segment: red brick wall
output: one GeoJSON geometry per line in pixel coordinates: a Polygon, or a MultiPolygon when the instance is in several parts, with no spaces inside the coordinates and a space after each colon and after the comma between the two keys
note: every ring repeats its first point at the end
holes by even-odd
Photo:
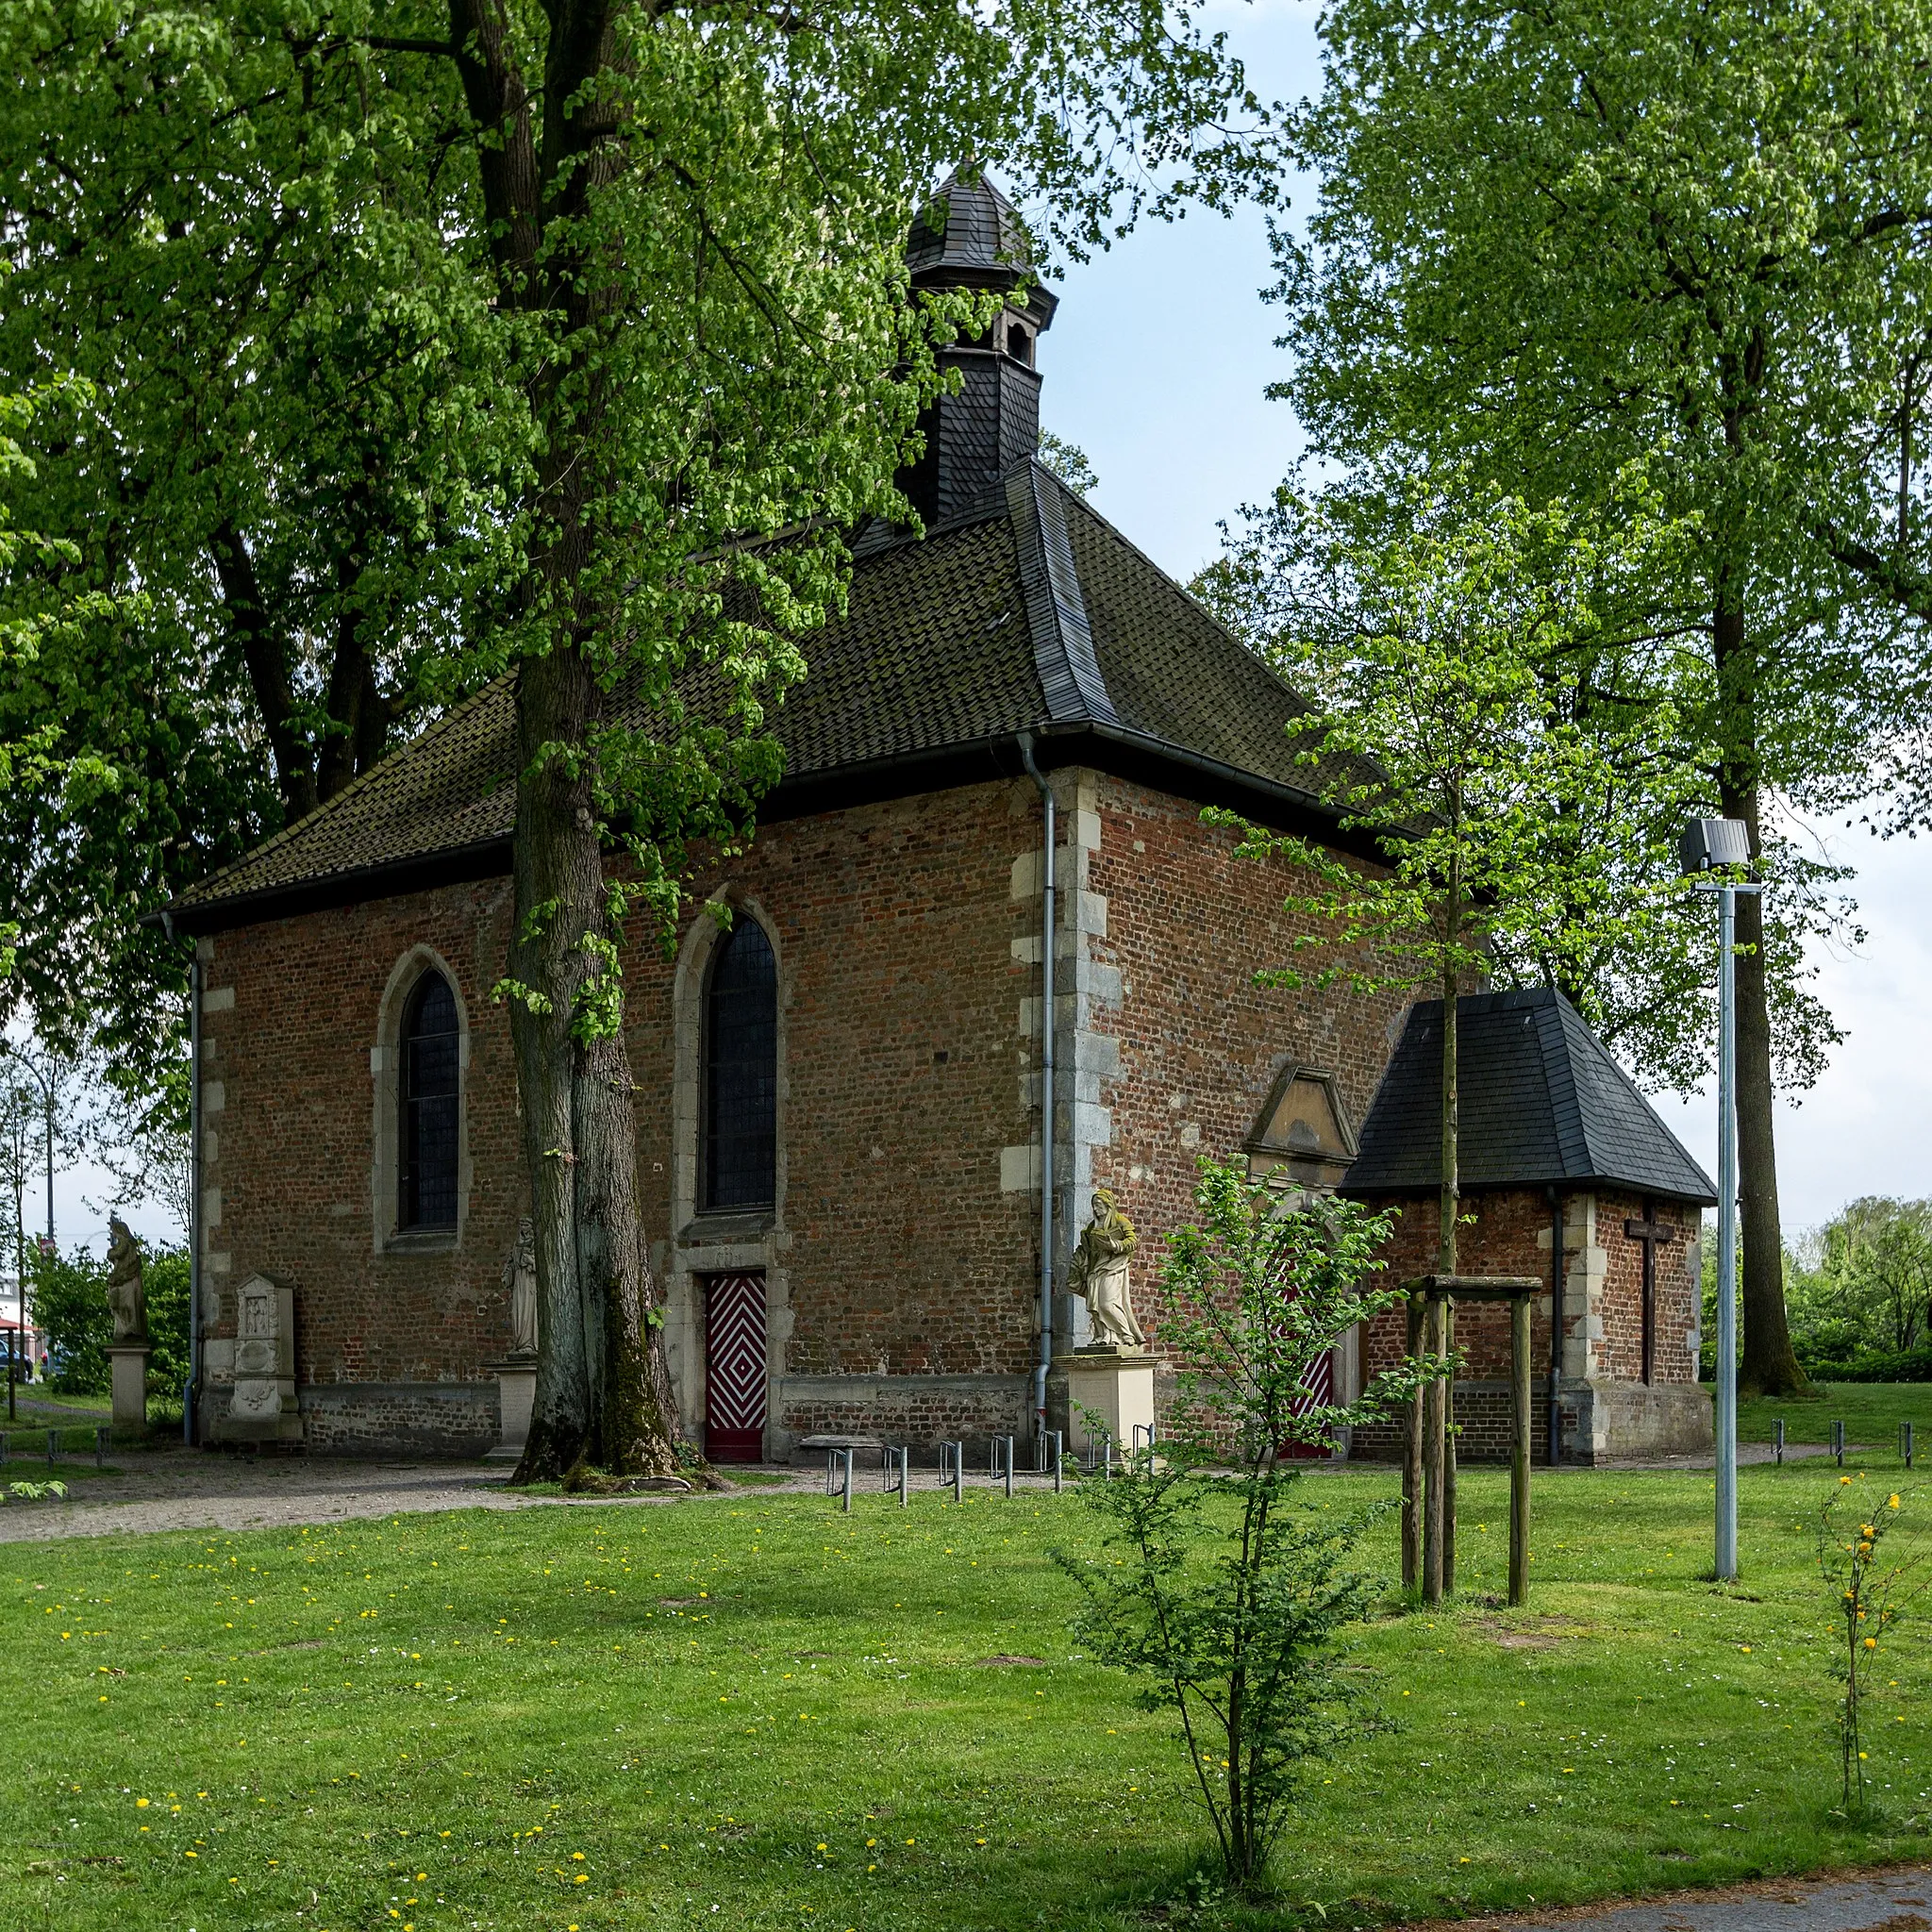
{"type": "MultiPolygon", "coordinates": [[[[1531,1350],[1538,1456],[1546,1438],[1546,1386],[1550,1357],[1550,1206],[1541,1188],[1465,1195],[1457,1261],[1461,1273],[1532,1275],[1543,1285],[1532,1309],[1531,1350]]],[[[1604,1251],[1604,1277],[1595,1313],[1603,1330],[1593,1351],[1592,1374],[1600,1379],[1641,1380],[1641,1251],[1624,1232],[1625,1220],[1642,1218],[1646,1204],[1636,1194],[1607,1188],[1594,1192],[1596,1245],[1604,1251]]],[[[1677,1229],[1677,1239],[1658,1250],[1656,1266],[1654,1383],[1694,1383],[1694,1362],[1683,1340],[1696,1314],[1691,1257],[1701,1221],[1697,1208],[1652,1201],[1649,1218],[1677,1229]]],[[[1456,1338],[1467,1381],[1507,1385],[1510,1371],[1509,1314],[1507,1304],[1466,1304],[1457,1310],[1456,1338]]],[[[1397,1221],[1384,1251],[1389,1285],[1436,1271],[1440,1210],[1431,1199],[1371,1203],[1396,1211],[1397,1221]]],[[[1508,1430],[1507,1393],[1458,1386],[1457,1411],[1471,1459],[1507,1453],[1508,1430]]],[[[1365,1374],[1398,1360],[1405,1345],[1405,1316],[1396,1309],[1370,1324],[1362,1350],[1365,1374]]],[[[1564,1325],[1567,1338],[1582,1338],[1590,1314],[1576,1270],[1578,1231],[1573,1220],[1566,1230],[1564,1325]]],[[[1361,1432],[1358,1454],[1393,1454],[1393,1432],[1381,1428],[1361,1432]]]]}
{"type": "MultiPolygon", "coordinates": [[[[1001,1187],[1001,1155],[1038,1132],[1027,1087],[1038,1041],[1021,1027],[1022,1004],[1037,995],[1038,895],[1013,895],[1013,865],[1039,849],[1039,799],[1028,782],[985,785],[770,825],[744,857],[698,867],[691,885],[700,898],[724,882],[761,908],[777,941],[784,1037],[785,1196],[778,1242],[793,1322],[783,1368],[795,1374],[1019,1376],[1031,1364],[1039,1197],[1001,1187]]],[[[217,937],[207,986],[233,990],[233,1008],[208,1012],[205,1077],[224,1090],[205,1180],[222,1198],[208,1244],[227,1265],[211,1282],[225,1290],[258,1269],[295,1287],[299,1382],[406,1383],[479,1377],[508,1345],[504,1268],[525,1200],[506,1014],[488,998],[507,955],[508,882],[491,880],[306,915],[217,937]],[[466,1116],[473,1186],[459,1248],[445,1254],[376,1253],[372,1234],[372,1047],[384,989],[398,960],[416,943],[432,945],[451,965],[471,1023],[466,1116]]],[[[1112,1143],[1095,1152],[1093,1181],[1116,1186],[1142,1233],[1141,1295],[1158,1273],[1166,1232],[1190,1216],[1195,1153],[1237,1154],[1285,1060],[1333,1071],[1358,1124],[1400,1020],[1399,999],[1259,991],[1255,969],[1287,959],[1297,926],[1280,908],[1287,883],[1275,869],[1235,858],[1231,835],[1204,827],[1191,803],[1087,774],[1102,825],[1086,889],[1109,900],[1107,935],[1091,941],[1091,961],[1120,970],[1123,1000],[1090,1022],[1119,1036],[1120,1074],[1106,1085],[1112,1143]]],[[[642,1213],[660,1256],[672,1230],[673,963],[640,946],[625,960],[642,1213]]],[[[957,1389],[923,1407],[912,1406],[943,1433],[977,1433],[957,1389]]],[[[798,1429],[852,1424],[819,1391],[798,1429]]],[[[232,1294],[224,1294],[216,1334],[232,1335],[232,1294]]]]}
{"type": "MultiPolygon", "coordinates": [[[[1023,1103],[1018,1010],[1037,974],[1010,957],[1019,907],[1008,895],[1012,859],[1039,843],[1037,798],[1029,785],[986,785],[769,825],[743,857],[699,868],[691,886],[701,899],[726,882],[766,914],[778,948],[784,1039],[785,1223],[793,1324],[785,1367],[800,1374],[1016,1374],[1027,1365],[1033,1323],[1034,1196],[1000,1191],[1000,1148],[1027,1139],[1033,1115],[1023,1103]]],[[[643,1208],[654,1240],[671,1233],[672,966],[655,956],[627,966],[643,1208]]]]}
{"type": "Polygon", "coordinates": [[[1142,1239],[1133,1281],[1145,1326],[1168,1232],[1193,1219],[1192,1194],[1198,1156],[1238,1157],[1283,1065],[1290,1060],[1334,1074],[1351,1120],[1358,1132],[1407,1008],[1406,996],[1266,990],[1253,983],[1257,970],[1290,963],[1293,940],[1313,925],[1283,909],[1291,882],[1282,866],[1237,858],[1234,834],[1201,824],[1198,806],[1106,777],[1099,782],[1103,840],[1090,871],[1090,888],[1108,898],[1108,938],[1093,944],[1094,957],[1120,967],[1124,988],[1121,1011],[1096,1023],[1121,1036],[1121,1076],[1111,1089],[1112,1146],[1095,1158],[1095,1182],[1114,1188],[1142,1239]]]}
{"type": "Polygon", "coordinates": [[[204,1187],[220,1191],[220,1222],[208,1228],[208,1284],[221,1297],[215,1335],[234,1336],[234,1287],[258,1271],[296,1289],[296,1378],[301,1383],[429,1381],[477,1377],[508,1346],[508,1308],[502,1274],[525,1196],[506,1016],[488,997],[504,968],[508,884],[492,880],[307,915],[218,935],[204,972],[212,1008],[204,1014],[204,1095],[219,1082],[223,1107],[208,1115],[204,1187]],[[451,1253],[375,1253],[372,1189],[375,1099],[370,1058],[382,994],[400,958],[419,942],[435,948],[452,969],[471,1026],[466,1110],[473,1184],[460,1249],[451,1253]]]}

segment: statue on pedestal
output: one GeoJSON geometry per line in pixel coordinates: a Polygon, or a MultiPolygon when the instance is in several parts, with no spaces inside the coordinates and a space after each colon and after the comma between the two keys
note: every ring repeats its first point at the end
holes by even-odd
{"type": "Polygon", "coordinates": [[[1074,1249],[1069,1281],[1070,1291],[1088,1300],[1095,1343],[1120,1351],[1145,1349],[1146,1339],[1134,1312],[1129,1291],[1130,1259],[1139,1237],[1109,1189],[1098,1189],[1092,1196],[1092,1217],[1074,1249]]]}
{"type": "Polygon", "coordinates": [[[527,1215],[521,1220],[515,1250],[506,1263],[504,1274],[509,1301],[510,1354],[512,1358],[534,1357],[538,1352],[537,1277],[533,1222],[527,1215]]]}
{"type": "Polygon", "coordinates": [[[107,1296],[113,1317],[113,1340],[116,1344],[142,1344],[149,1341],[143,1280],[143,1257],[131,1229],[117,1216],[110,1217],[110,1237],[108,1254],[109,1271],[107,1296]]]}

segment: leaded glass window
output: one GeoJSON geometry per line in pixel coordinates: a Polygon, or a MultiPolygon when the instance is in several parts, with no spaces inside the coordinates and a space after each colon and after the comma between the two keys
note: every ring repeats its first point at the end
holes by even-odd
{"type": "Polygon", "coordinates": [[[756,920],[741,914],[714,951],[706,1000],[705,1029],[703,1206],[708,1210],[738,1211],[772,1207],[775,1196],[776,964],[768,938],[756,920]]]}
{"type": "Polygon", "coordinates": [[[447,982],[434,971],[425,973],[412,991],[405,1011],[401,1041],[398,1222],[403,1230],[454,1228],[457,1222],[458,1143],[458,1024],[455,997],[447,982]]]}

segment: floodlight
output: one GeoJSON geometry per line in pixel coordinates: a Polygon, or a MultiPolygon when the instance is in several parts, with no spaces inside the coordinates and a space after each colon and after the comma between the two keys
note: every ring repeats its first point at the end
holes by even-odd
{"type": "Polygon", "coordinates": [[[1679,838],[1680,867],[1687,875],[1713,869],[1748,866],[1750,859],[1748,827],[1742,820],[1722,819],[1696,819],[1688,824],[1679,838]]]}

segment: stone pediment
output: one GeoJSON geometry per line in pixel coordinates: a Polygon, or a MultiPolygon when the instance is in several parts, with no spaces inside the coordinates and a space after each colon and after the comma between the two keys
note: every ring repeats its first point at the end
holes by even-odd
{"type": "Polygon", "coordinates": [[[1333,1075],[1325,1071],[1291,1062],[1281,1070],[1243,1144],[1252,1177],[1285,1169],[1289,1177],[1305,1186],[1332,1188],[1356,1158],[1357,1142],[1333,1075]]]}

